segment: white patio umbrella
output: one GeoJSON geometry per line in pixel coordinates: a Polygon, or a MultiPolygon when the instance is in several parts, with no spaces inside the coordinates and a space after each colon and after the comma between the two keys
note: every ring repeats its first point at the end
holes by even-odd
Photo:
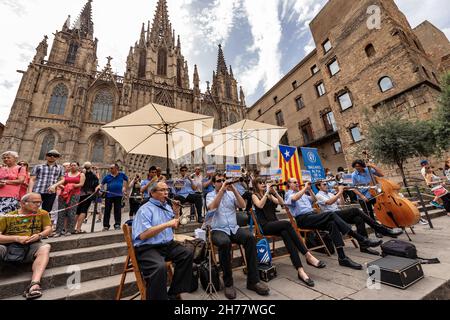
{"type": "Polygon", "coordinates": [[[205,150],[208,155],[238,157],[245,157],[274,149],[278,146],[279,142],[288,129],[285,128],[271,125],[259,122],[248,120],[244,120],[212,134],[212,138],[213,142],[206,147],[205,150]]]}
{"type": "Polygon", "coordinates": [[[152,103],[151,103],[131,114],[102,127],[102,129],[119,143],[124,149],[128,153],[154,156],[166,158],[167,170],[167,174],[170,174],[169,159],[176,160],[204,146],[203,141],[203,137],[211,134],[213,130],[214,117],[191,113],[175,109],[152,103]]]}

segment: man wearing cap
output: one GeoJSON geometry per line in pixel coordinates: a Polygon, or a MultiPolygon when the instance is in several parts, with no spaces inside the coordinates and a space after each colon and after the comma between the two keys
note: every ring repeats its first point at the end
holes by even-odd
{"type": "Polygon", "coordinates": [[[51,187],[64,177],[64,167],[56,163],[61,156],[61,154],[56,150],[50,150],[46,155],[46,163],[44,164],[38,165],[33,168],[30,178],[30,184],[29,182],[28,192],[39,193],[42,198],[42,209],[48,212],[52,211],[53,204],[56,198],[56,189],[51,187]]]}

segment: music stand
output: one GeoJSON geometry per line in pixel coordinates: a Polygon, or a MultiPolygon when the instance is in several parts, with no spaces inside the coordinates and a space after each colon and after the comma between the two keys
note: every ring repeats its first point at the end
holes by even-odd
{"type": "Polygon", "coordinates": [[[212,265],[213,261],[212,256],[212,247],[211,249],[212,244],[210,236],[211,232],[211,227],[210,225],[206,225],[206,247],[208,254],[208,263],[209,263],[208,267],[209,271],[209,282],[206,289],[204,294],[202,295],[201,300],[219,300],[219,295],[218,297],[217,291],[212,281],[212,265]]]}

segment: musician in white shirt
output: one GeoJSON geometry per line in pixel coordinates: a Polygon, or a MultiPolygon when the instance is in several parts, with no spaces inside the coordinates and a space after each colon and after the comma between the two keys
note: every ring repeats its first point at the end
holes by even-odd
{"type": "MultiPolygon", "coordinates": [[[[401,231],[395,231],[384,226],[378,223],[358,208],[354,208],[340,209],[339,204],[344,204],[343,193],[346,187],[339,185],[337,195],[333,194],[328,191],[328,184],[325,182],[319,182],[315,185],[319,191],[316,195],[318,202],[318,204],[322,212],[334,212],[340,216],[344,221],[350,224],[355,225],[357,229],[357,233],[367,238],[368,236],[366,228],[366,224],[367,224],[378,233],[395,238],[403,232],[401,231]]],[[[360,251],[365,253],[379,255],[378,252],[366,246],[360,245],[360,251]]]]}

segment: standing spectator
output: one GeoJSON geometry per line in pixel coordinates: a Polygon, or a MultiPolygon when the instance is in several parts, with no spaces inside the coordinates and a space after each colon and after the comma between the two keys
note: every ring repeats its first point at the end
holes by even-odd
{"type": "Polygon", "coordinates": [[[448,158],[445,163],[444,170],[444,174],[448,181],[449,183],[450,181],[450,158],[448,158]]]}
{"type": "Polygon", "coordinates": [[[430,166],[430,164],[428,160],[423,160],[420,162],[421,168],[421,174],[425,180],[426,172],[426,167],[429,166],[430,166]]]}
{"type": "Polygon", "coordinates": [[[24,161],[21,161],[17,164],[22,167],[25,172],[26,176],[24,181],[20,186],[19,199],[21,199],[27,192],[30,180],[29,165],[28,163],[24,161]]]}
{"type": "Polygon", "coordinates": [[[129,203],[130,209],[129,214],[129,218],[132,219],[136,214],[142,204],[143,199],[141,191],[141,179],[140,177],[137,173],[129,185],[130,191],[129,203]]]}
{"type": "Polygon", "coordinates": [[[447,213],[450,213],[450,193],[446,190],[445,185],[445,181],[443,177],[442,180],[439,176],[435,175],[431,167],[426,167],[426,172],[425,179],[427,184],[431,189],[431,191],[435,194],[435,198],[431,202],[432,205],[440,209],[446,209],[447,213]],[[443,203],[442,206],[439,202],[443,203]]]}
{"type": "Polygon", "coordinates": [[[68,236],[75,233],[75,220],[77,209],[76,205],[79,201],[80,197],[81,189],[84,185],[86,179],[85,174],[79,171],[79,164],[73,161],[70,165],[70,170],[65,175],[63,179],[49,188],[56,190],[60,186],[65,186],[59,197],[59,211],[55,237],[59,237],[62,235],[68,236]],[[67,226],[65,226],[65,220],[67,217],[67,226]]]}
{"type": "Polygon", "coordinates": [[[177,180],[184,183],[184,187],[177,187],[175,181],[174,188],[174,199],[181,202],[181,204],[190,203],[195,205],[198,217],[198,223],[203,223],[202,211],[203,205],[203,200],[202,196],[196,193],[197,187],[193,183],[192,178],[187,174],[188,170],[187,166],[182,166],[180,169],[180,173],[181,177],[177,180]]]}
{"type": "Polygon", "coordinates": [[[42,202],[41,194],[32,193],[24,196],[21,200],[20,209],[16,211],[11,212],[0,218],[0,261],[3,261],[7,254],[7,247],[13,244],[20,244],[28,246],[28,251],[22,263],[33,263],[32,268],[32,275],[31,282],[23,294],[26,299],[36,299],[42,297],[42,291],[40,281],[49,261],[50,245],[40,241],[51,234],[52,228],[48,212],[38,209],[42,202]],[[6,217],[9,215],[15,216],[19,215],[30,216],[29,218],[19,217],[6,217]]]}
{"type": "MultiPolygon", "coordinates": [[[[55,184],[64,177],[64,169],[62,166],[57,164],[57,160],[60,158],[61,154],[56,150],[50,150],[46,155],[46,163],[34,167],[31,174],[28,190],[29,193],[33,192],[41,194],[42,200],[42,208],[44,211],[51,212],[53,207],[53,204],[56,198],[56,194],[55,189],[51,190],[50,187],[55,184]]],[[[57,219],[52,218],[52,223],[57,219]]]]}
{"type": "Polygon", "coordinates": [[[213,172],[209,172],[203,180],[202,182],[203,192],[203,200],[205,212],[207,212],[206,203],[206,195],[214,190],[214,185],[213,180],[214,174],[213,172]]]}
{"type": "Polygon", "coordinates": [[[144,199],[142,204],[143,204],[147,203],[150,197],[148,190],[151,186],[154,183],[158,181],[157,173],[157,169],[155,166],[151,166],[153,167],[150,167],[149,172],[147,178],[141,182],[141,195],[142,193],[144,199]]]}
{"type": "Polygon", "coordinates": [[[98,190],[106,185],[106,189],[105,210],[103,222],[103,231],[108,231],[110,228],[110,220],[111,212],[114,205],[114,217],[115,221],[114,228],[116,230],[120,230],[121,226],[121,217],[122,201],[125,194],[126,194],[127,188],[128,177],[124,173],[120,172],[119,164],[115,164],[110,166],[110,173],[104,177],[101,183],[101,186],[97,187],[97,191],[98,190]]]}
{"type": "Polygon", "coordinates": [[[75,229],[75,234],[86,233],[81,230],[82,224],[87,215],[90,206],[91,206],[92,201],[96,198],[92,195],[95,193],[95,190],[99,184],[99,180],[97,176],[92,171],[92,164],[89,162],[87,162],[83,165],[85,178],[85,182],[81,189],[80,198],[79,200],[80,204],[78,205],[76,214],[77,216],[77,221],[75,229]]]}
{"type": "Polygon", "coordinates": [[[19,200],[20,188],[26,177],[25,169],[17,165],[18,156],[17,152],[11,151],[7,151],[2,154],[3,163],[6,166],[0,167],[0,215],[13,211],[18,209],[19,204],[19,200]]]}

